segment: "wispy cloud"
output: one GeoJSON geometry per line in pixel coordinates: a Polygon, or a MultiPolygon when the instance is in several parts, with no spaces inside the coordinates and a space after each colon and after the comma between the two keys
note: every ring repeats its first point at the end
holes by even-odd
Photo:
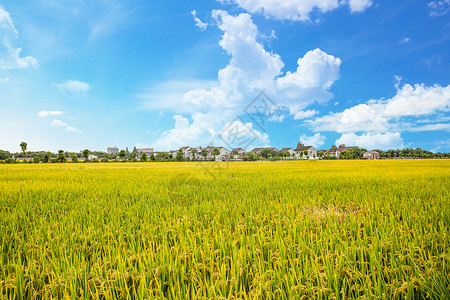
{"type": "Polygon", "coordinates": [[[352,13],[361,13],[372,5],[372,0],[354,0],[342,1],[318,0],[273,0],[269,1],[265,0],[218,0],[224,4],[235,3],[252,14],[261,14],[268,18],[272,18],[280,20],[305,21],[310,21],[310,14],[315,11],[325,13],[336,9],[344,5],[348,5],[352,13]]]}
{"type": "Polygon", "coordinates": [[[88,84],[84,82],[75,80],[68,80],[62,83],[54,83],[53,85],[59,89],[62,92],[66,94],[70,94],[80,96],[85,95],[90,89],[91,91],[91,86],[88,84]]]}
{"type": "Polygon", "coordinates": [[[196,10],[193,10],[191,13],[193,17],[195,22],[195,26],[199,28],[199,29],[203,31],[207,29],[208,25],[208,24],[201,21],[196,15],[196,10]]]}
{"type": "Polygon", "coordinates": [[[54,116],[63,114],[65,112],[59,111],[40,111],[38,114],[39,117],[41,117],[54,116]]]}
{"type": "Polygon", "coordinates": [[[36,59],[30,56],[21,57],[21,53],[22,49],[16,46],[19,36],[18,32],[15,28],[12,20],[9,13],[0,6],[0,54],[1,52],[0,61],[0,69],[5,70],[18,69],[22,69],[39,65],[36,59]]]}
{"type": "Polygon", "coordinates": [[[429,124],[421,126],[413,127],[409,129],[408,130],[408,131],[413,132],[432,131],[434,131],[443,130],[450,131],[450,123],[438,123],[436,124],[429,124]]]}
{"type": "Polygon", "coordinates": [[[53,120],[50,125],[54,127],[64,128],[66,131],[76,133],[81,133],[82,131],[60,120],[53,120]]]}
{"type": "Polygon", "coordinates": [[[408,43],[412,41],[412,39],[408,37],[405,37],[401,38],[398,42],[398,43],[403,44],[404,44],[408,43]]]}
{"type": "Polygon", "coordinates": [[[428,3],[428,5],[429,15],[432,17],[437,17],[445,15],[450,11],[450,0],[444,0],[440,1],[432,1],[428,3]]]}

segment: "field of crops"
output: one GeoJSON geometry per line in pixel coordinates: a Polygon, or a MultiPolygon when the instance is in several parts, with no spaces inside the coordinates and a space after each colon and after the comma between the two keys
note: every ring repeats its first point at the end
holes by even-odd
{"type": "Polygon", "coordinates": [[[209,298],[278,299],[412,298],[450,299],[449,231],[450,221],[450,160],[387,160],[381,161],[308,161],[209,163],[144,163],[28,164],[0,165],[0,298],[28,298],[163,299],[209,298]]]}

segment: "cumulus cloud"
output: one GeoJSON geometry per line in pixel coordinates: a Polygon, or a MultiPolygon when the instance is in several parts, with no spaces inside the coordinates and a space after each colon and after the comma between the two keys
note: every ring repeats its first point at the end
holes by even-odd
{"type": "Polygon", "coordinates": [[[63,112],[61,111],[40,111],[38,114],[39,117],[43,117],[59,115],[63,114],[63,112]]]}
{"type": "Polygon", "coordinates": [[[81,133],[81,130],[75,128],[60,120],[53,120],[50,125],[54,127],[64,128],[66,131],[76,133],[81,133]]]}
{"type": "Polygon", "coordinates": [[[343,144],[350,145],[357,145],[360,147],[365,148],[369,150],[374,149],[379,149],[383,150],[392,149],[401,149],[405,147],[403,140],[399,132],[388,132],[384,133],[367,133],[360,135],[353,133],[346,133],[341,136],[335,143],[337,145],[343,144]]]}
{"type": "Polygon", "coordinates": [[[316,148],[320,147],[325,144],[326,137],[323,136],[319,133],[314,134],[316,135],[310,136],[302,135],[300,138],[300,140],[303,144],[308,145],[310,145],[316,148]]]}
{"type": "MultiPolygon", "coordinates": [[[[384,132],[394,129],[399,130],[399,118],[406,117],[415,117],[433,114],[440,112],[448,112],[450,109],[450,86],[444,87],[437,85],[429,87],[422,84],[411,85],[407,84],[398,89],[395,96],[386,100],[370,101],[365,104],[360,104],[338,113],[334,113],[318,118],[309,122],[317,131],[336,131],[340,133],[357,132],[384,132]]],[[[421,127],[425,129],[428,127],[421,127]]]]}
{"type": "Polygon", "coordinates": [[[445,15],[450,11],[450,0],[443,0],[439,1],[432,1],[428,3],[428,5],[429,15],[432,17],[437,17],[445,15]]]}
{"type": "Polygon", "coordinates": [[[208,26],[208,24],[207,23],[203,23],[196,15],[196,10],[193,10],[191,13],[193,17],[195,22],[195,26],[199,28],[202,31],[206,30],[208,26]]]}
{"type": "Polygon", "coordinates": [[[54,86],[60,90],[62,92],[66,94],[70,94],[79,96],[84,95],[91,89],[91,86],[87,83],[75,80],[68,80],[62,83],[54,83],[54,86]]]}
{"type": "Polygon", "coordinates": [[[21,53],[22,49],[17,47],[17,43],[19,36],[17,31],[11,18],[9,13],[0,7],[0,69],[5,70],[18,69],[22,69],[27,68],[31,66],[37,66],[38,64],[36,59],[30,56],[21,57],[21,53]]]}
{"type": "MultiPolygon", "coordinates": [[[[302,58],[298,59],[298,67],[296,71],[283,74],[284,63],[278,54],[267,51],[258,40],[260,34],[250,15],[245,13],[233,16],[222,10],[214,10],[211,16],[223,34],[219,44],[227,53],[230,57],[229,64],[219,71],[217,81],[200,84],[195,88],[186,91],[176,85],[162,92],[163,96],[155,97],[155,92],[138,95],[144,102],[141,107],[154,110],[163,109],[177,114],[175,128],[164,133],[154,144],[155,148],[170,145],[167,141],[171,141],[172,145],[195,145],[216,138],[225,125],[236,117],[243,114],[246,107],[263,89],[279,108],[287,111],[298,118],[314,115],[315,111],[303,111],[308,105],[315,103],[324,103],[333,97],[329,90],[332,85],[339,77],[340,59],[326,53],[319,49],[307,52],[302,58]],[[189,120],[185,114],[190,114],[189,120]]],[[[282,117],[267,116],[272,121],[283,119],[282,117]]],[[[264,127],[258,129],[264,131],[264,127]]]]}
{"type": "Polygon", "coordinates": [[[267,18],[272,18],[281,20],[305,21],[310,20],[310,13],[316,10],[322,13],[328,12],[334,10],[343,5],[348,5],[352,13],[358,13],[364,11],[372,5],[372,0],[350,0],[346,1],[330,0],[218,0],[223,3],[234,3],[251,13],[264,15],[267,18]]]}
{"type": "Polygon", "coordinates": [[[266,133],[262,133],[254,129],[252,122],[244,123],[241,119],[237,118],[231,122],[227,123],[224,128],[220,132],[219,136],[221,140],[220,144],[230,148],[241,148],[246,149],[253,148],[259,146],[265,146],[269,145],[269,137],[266,133]]]}
{"type": "Polygon", "coordinates": [[[333,83],[339,79],[339,74],[341,61],[340,59],[326,53],[319,49],[315,49],[306,53],[304,57],[298,59],[298,69],[293,73],[289,72],[283,77],[278,78],[276,82],[278,91],[282,100],[281,104],[289,108],[291,114],[296,114],[313,102],[324,103],[330,100],[333,96],[329,91],[333,83]]]}
{"type": "Polygon", "coordinates": [[[297,120],[309,118],[319,113],[318,111],[314,110],[307,110],[305,111],[299,111],[294,115],[294,119],[297,120]]]}

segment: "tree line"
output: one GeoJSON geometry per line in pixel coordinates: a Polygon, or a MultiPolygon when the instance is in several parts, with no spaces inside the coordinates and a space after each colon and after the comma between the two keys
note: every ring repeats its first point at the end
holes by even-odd
{"type": "MultiPolygon", "coordinates": [[[[149,156],[143,152],[139,157],[136,147],[130,152],[128,148],[119,151],[115,156],[101,151],[92,151],[85,149],[78,153],[60,150],[56,153],[45,151],[27,151],[27,143],[23,141],[20,145],[22,152],[12,154],[8,151],[0,150],[0,162],[7,163],[14,163],[20,161],[31,163],[45,163],[84,162],[131,161],[129,162],[148,161],[188,161],[191,159],[183,157],[183,152],[180,148],[175,156],[167,152],[159,152],[155,155],[153,154],[149,156]]],[[[444,153],[440,152],[436,153],[418,148],[407,148],[394,150],[392,149],[385,151],[376,149],[382,159],[407,158],[450,158],[450,153],[444,153]]],[[[265,148],[259,153],[248,152],[241,158],[245,161],[270,160],[277,160],[291,156],[287,153],[281,153],[275,149],[265,148]]],[[[363,148],[354,148],[342,151],[339,155],[339,159],[362,159],[364,154],[367,150],[363,148]]],[[[330,155],[330,150],[317,152],[317,156],[322,159],[337,159],[336,155],[330,155]]],[[[205,160],[208,154],[208,149],[202,149],[200,154],[205,160]]],[[[213,156],[221,154],[218,148],[215,148],[211,151],[213,156]]],[[[233,151],[230,156],[231,159],[239,155],[233,151]]],[[[308,158],[308,152],[306,149],[303,154],[308,158]]],[[[195,157],[197,149],[192,150],[195,157]]]]}

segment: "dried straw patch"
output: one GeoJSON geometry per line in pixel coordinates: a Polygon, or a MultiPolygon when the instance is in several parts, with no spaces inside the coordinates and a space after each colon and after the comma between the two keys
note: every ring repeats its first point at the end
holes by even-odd
{"type": "Polygon", "coordinates": [[[355,204],[339,205],[328,204],[320,207],[312,207],[308,206],[304,208],[304,211],[307,216],[315,219],[334,218],[342,219],[346,217],[357,217],[365,214],[366,213],[365,209],[361,208],[360,206],[355,204]]]}

